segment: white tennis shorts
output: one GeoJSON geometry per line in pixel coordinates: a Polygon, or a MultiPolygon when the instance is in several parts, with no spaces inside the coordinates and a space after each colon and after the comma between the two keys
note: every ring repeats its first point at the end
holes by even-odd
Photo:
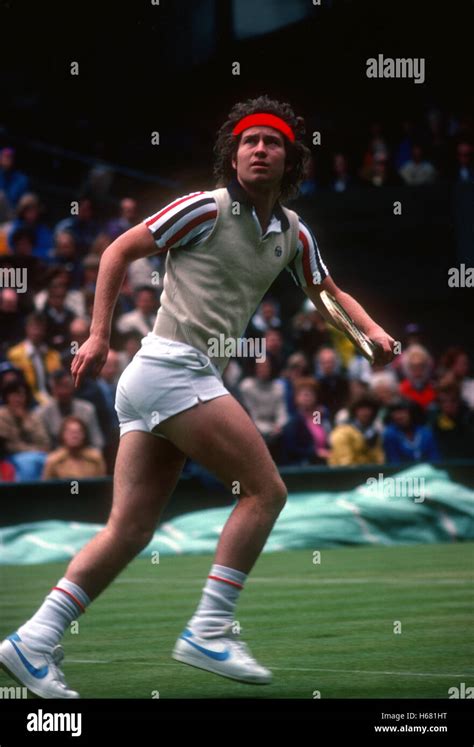
{"type": "MultiPolygon", "coordinates": [[[[223,383],[222,376],[215,365],[206,354],[189,345],[162,337],[151,332],[141,340],[142,346],[122,374],[117,385],[115,407],[119,420],[121,436],[130,431],[152,432],[154,428],[168,418],[197,404],[229,393],[223,383]]],[[[155,430],[154,436],[167,437],[155,430]]]]}

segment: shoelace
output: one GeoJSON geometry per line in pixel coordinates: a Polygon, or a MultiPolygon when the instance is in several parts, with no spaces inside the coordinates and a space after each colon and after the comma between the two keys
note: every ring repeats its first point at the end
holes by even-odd
{"type": "Polygon", "coordinates": [[[54,666],[55,679],[57,679],[66,689],[67,687],[64,674],[59,666],[64,658],[64,648],[60,645],[56,645],[53,649],[50,655],[54,666]]]}
{"type": "Polygon", "coordinates": [[[233,641],[233,646],[238,648],[241,658],[247,663],[251,664],[255,666],[255,661],[246,643],[235,639],[233,641]]]}

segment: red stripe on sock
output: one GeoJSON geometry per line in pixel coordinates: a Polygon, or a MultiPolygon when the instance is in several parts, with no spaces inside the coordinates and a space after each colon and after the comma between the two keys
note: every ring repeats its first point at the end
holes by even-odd
{"type": "Polygon", "coordinates": [[[77,599],[77,597],[67,590],[64,589],[56,586],[51,589],[53,590],[59,590],[71,597],[81,609],[84,614],[86,610],[86,609],[82,603],[77,599]]]}
{"type": "Polygon", "coordinates": [[[208,578],[221,581],[237,587],[241,589],[244,589],[243,585],[228,579],[227,579],[212,575],[209,575],[208,578]]]}

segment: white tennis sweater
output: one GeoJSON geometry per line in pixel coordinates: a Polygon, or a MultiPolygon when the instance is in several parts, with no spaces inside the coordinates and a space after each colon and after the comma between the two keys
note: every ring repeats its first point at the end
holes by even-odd
{"type": "Polygon", "coordinates": [[[299,224],[297,213],[281,205],[289,221],[289,228],[280,232],[270,232],[264,239],[248,205],[233,201],[226,187],[211,191],[217,202],[218,212],[214,227],[207,239],[196,246],[179,248],[167,254],[161,304],[153,330],[155,334],[192,345],[211,357],[221,374],[230,360],[229,355],[214,355],[212,349],[214,340],[239,340],[265,293],[282,270],[296,257],[299,224]]]}

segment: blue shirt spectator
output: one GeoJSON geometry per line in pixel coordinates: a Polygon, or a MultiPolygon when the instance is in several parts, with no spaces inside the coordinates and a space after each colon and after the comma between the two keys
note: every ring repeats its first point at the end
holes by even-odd
{"type": "Polygon", "coordinates": [[[83,257],[89,250],[92,244],[101,231],[101,223],[95,219],[94,212],[94,208],[91,198],[84,197],[79,200],[78,213],[62,220],[55,226],[55,235],[61,232],[67,232],[71,233],[74,239],[79,256],[83,257]]]}
{"type": "Polygon", "coordinates": [[[399,399],[389,407],[387,419],[388,423],[383,433],[383,445],[386,461],[390,463],[416,462],[429,461],[427,462],[439,461],[440,456],[433,433],[430,427],[416,422],[416,406],[407,400],[399,399]]]}
{"type": "Polygon", "coordinates": [[[10,249],[14,249],[12,238],[18,229],[26,228],[29,229],[33,238],[33,255],[38,257],[44,260],[48,258],[51,253],[54,242],[52,232],[46,224],[40,222],[42,207],[38,196],[32,193],[26,193],[19,200],[16,211],[17,217],[13,222],[8,235],[8,242],[10,249]]]}

